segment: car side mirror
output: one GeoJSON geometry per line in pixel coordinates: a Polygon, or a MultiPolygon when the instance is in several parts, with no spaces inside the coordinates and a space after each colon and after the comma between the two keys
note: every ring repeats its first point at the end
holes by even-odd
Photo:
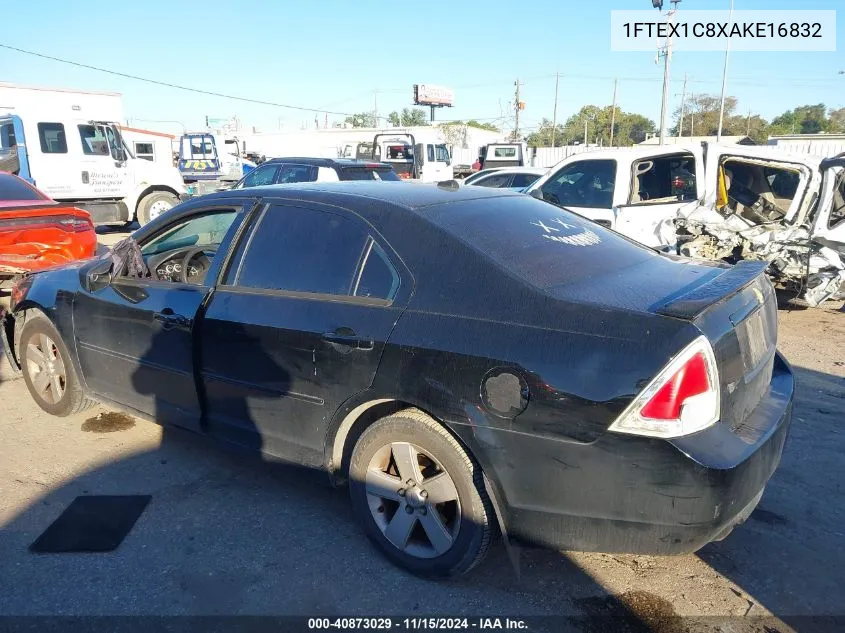
{"type": "Polygon", "coordinates": [[[543,194],[541,188],[532,189],[529,193],[530,196],[535,198],[539,200],[544,200],[543,194]]]}
{"type": "Polygon", "coordinates": [[[87,274],[86,279],[87,290],[91,292],[95,292],[109,285],[111,280],[112,263],[111,259],[105,259],[90,269],[87,274]]]}

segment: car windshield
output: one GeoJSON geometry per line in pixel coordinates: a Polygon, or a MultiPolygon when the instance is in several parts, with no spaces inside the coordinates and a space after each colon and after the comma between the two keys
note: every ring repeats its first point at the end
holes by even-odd
{"type": "Polygon", "coordinates": [[[45,200],[46,198],[38,193],[36,190],[29,186],[23,180],[11,175],[0,175],[0,200],[7,201],[22,201],[45,200]]]}

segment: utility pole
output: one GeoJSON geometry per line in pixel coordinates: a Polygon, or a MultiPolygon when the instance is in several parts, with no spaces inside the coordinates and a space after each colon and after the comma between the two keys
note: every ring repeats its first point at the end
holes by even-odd
{"type": "Polygon", "coordinates": [[[610,137],[609,146],[613,147],[614,136],[615,126],[615,116],[617,92],[617,80],[615,77],[614,82],[612,108],[610,128],[610,137]]]}
{"type": "Polygon", "coordinates": [[[584,145],[587,146],[588,144],[588,120],[586,116],[585,115],[584,130],[584,145]]]}
{"type": "Polygon", "coordinates": [[[691,113],[691,124],[690,135],[691,137],[694,136],[694,113],[691,113]]]}
{"type": "Polygon", "coordinates": [[[515,86],[515,120],[514,137],[514,141],[519,141],[519,122],[520,104],[521,106],[520,97],[520,87],[521,85],[518,77],[514,84],[515,86]]]}
{"type": "Polygon", "coordinates": [[[377,102],[377,98],[378,90],[374,89],[373,93],[374,95],[374,109],[375,127],[379,127],[378,108],[377,102]]]}
{"type": "MultiPolygon", "coordinates": [[[[722,86],[720,106],[719,122],[717,136],[717,142],[721,141],[723,127],[726,92],[726,87],[730,47],[730,38],[728,38],[726,46],[725,58],[724,62],[722,86]]],[[[734,0],[730,0],[730,10],[729,23],[730,27],[732,29],[734,8],[734,0]]]]}
{"type": "Polygon", "coordinates": [[[750,136],[750,129],[751,113],[751,109],[749,108],[748,112],[747,121],[746,136],[750,136]]]}
{"type": "MultiPolygon", "coordinates": [[[[687,80],[687,74],[685,73],[684,77],[684,81],[682,93],[681,110],[678,133],[677,136],[678,138],[682,137],[683,133],[683,127],[685,112],[685,103],[687,80]]],[[[676,140],[677,143],[677,137],[676,140]]]]}
{"type": "MultiPolygon", "coordinates": [[[[672,40],[671,36],[667,36],[665,45],[662,53],[658,52],[658,58],[662,54],[664,61],[664,70],[663,87],[661,107],[660,133],[659,144],[661,145],[665,144],[666,128],[666,119],[668,106],[672,47],[672,40]]],[[[669,0],[675,7],[667,12],[667,23],[670,29],[674,14],[677,10],[677,4],[682,0],[669,0]]],[[[659,6],[662,7],[662,0],[659,6]]]]}
{"type": "Polygon", "coordinates": [[[551,138],[551,146],[555,148],[556,122],[556,116],[558,97],[559,73],[556,73],[555,91],[555,95],[553,113],[553,122],[551,138]]]}

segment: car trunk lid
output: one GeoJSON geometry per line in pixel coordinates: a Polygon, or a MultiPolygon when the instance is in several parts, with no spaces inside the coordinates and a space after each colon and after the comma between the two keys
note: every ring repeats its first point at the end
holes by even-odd
{"type": "Polygon", "coordinates": [[[721,422],[730,425],[733,431],[741,435],[752,431],[744,427],[744,421],[761,400],[771,380],[777,339],[777,302],[773,286],[765,276],[766,262],[743,261],[684,293],[653,307],[655,313],[692,322],[710,339],[719,371],[721,394],[721,422]]]}

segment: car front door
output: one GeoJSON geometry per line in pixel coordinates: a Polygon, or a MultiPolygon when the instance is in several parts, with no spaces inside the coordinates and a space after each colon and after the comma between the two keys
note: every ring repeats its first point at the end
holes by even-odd
{"type": "Polygon", "coordinates": [[[122,153],[122,143],[112,127],[105,124],[92,122],[78,125],[68,133],[68,142],[71,153],[81,145],[82,156],[79,162],[82,175],[71,195],[84,199],[107,198],[123,198],[134,186],[134,182],[130,182],[130,176],[125,157],[122,153]]]}
{"type": "Polygon", "coordinates": [[[648,246],[656,247],[662,244],[674,244],[676,240],[673,220],[684,206],[695,207],[704,196],[704,179],[698,176],[703,173],[703,160],[701,152],[696,153],[684,151],[664,154],[634,161],[629,176],[631,184],[628,199],[615,208],[615,220],[613,228],[619,232],[648,246]]]}
{"type": "Polygon", "coordinates": [[[617,163],[614,159],[583,159],[565,165],[547,179],[538,187],[543,199],[556,205],[565,208],[612,229],[615,219],[613,209],[617,163]]]}
{"type": "Polygon", "coordinates": [[[201,323],[201,373],[207,406],[208,432],[217,437],[271,454],[291,462],[313,466],[322,464],[325,437],[330,420],[346,398],[371,387],[385,343],[409,298],[411,278],[388,247],[360,217],[350,212],[306,207],[300,202],[267,203],[255,216],[251,232],[242,240],[224,280],[209,302],[201,323]]]}
{"type": "Polygon", "coordinates": [[[89,388],[99,396],[153,417],[160,423],[173,424],[200,431],[201,410],[194,377],[193,333],[198,311],[209,293],[215,274],[241,213],[238,207],[199,209],[187,215],[180,214],[164,227],[140,242],[143,257],[147,263],[161,262],[150,277],[131,277],[123,262],[113,265],[111,280],[102,281],[90,278],[86,288],[76,296],[73,307],[75,342],[84,380],[89,388]],[[187,283],[177,281],[183,260],[161,261],[170,252],[177,253],[206,245],[209,267],[204,276],[187,283]],[[172,275],[171,280],[159,278],[172,275]]]}
{"type": "Polygon", "coordinates": [[[813,237],[821,243],[839,252],[845,262],[845,158],[832,158],[822,163],[823,173],[822,193],[818,207],[818,211],[813,221],[813,237]]]}

